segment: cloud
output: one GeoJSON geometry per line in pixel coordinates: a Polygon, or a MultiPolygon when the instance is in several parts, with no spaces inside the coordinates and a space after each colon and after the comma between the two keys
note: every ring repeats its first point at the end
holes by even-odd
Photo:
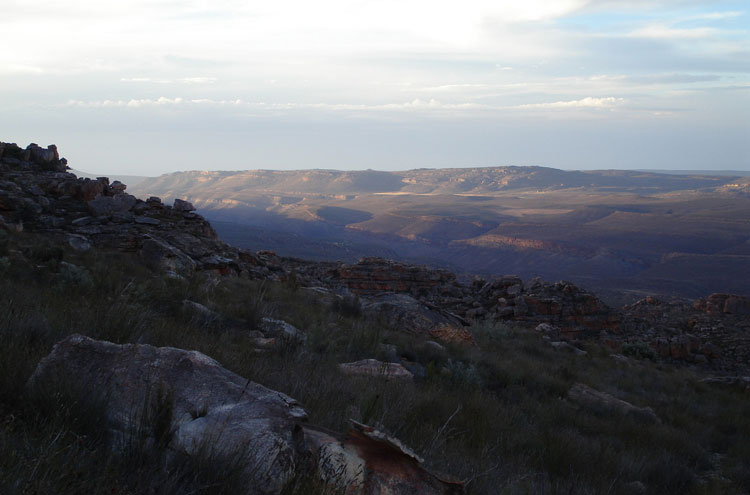
{"type": "Polygon", "coordinates": [[[514,107],[521,109],[566,109],[589,108],[601,109],[606,108],[612,108],[623,105],[626,99],[614,97],[586,97],[578,100],[560,101],[545,103],[524,104],[514,107]]]}
{"type": "Polygon", "coordinates": [[[160,97],[156,99],[140,99],[118,100],[97,100],[93,101],[75,100],[69,100],[64,106],[90,108],[135,108],[161,106],[175,106],[187,103],[187,101],[180,97],[172,98],[160,97]]]}
{"type": "Polygon", "coordinates": [[[677,28],[662,24],[656,24],[645,26],[630,32],[628,36],[644,38],[671,39],[710,39],[716,37],[718,30],[713,28],[706,27],[686,28],[677,28]]]}
{"type": "Polygon", "coordinates": [[[195,76],[197,77],[184,77],[175,79],[165,78],[137,77],[126,77],[120,78],[120,82],[135,83],[171,84],[215,84],[219,79],[215,77],[195,76]]]}

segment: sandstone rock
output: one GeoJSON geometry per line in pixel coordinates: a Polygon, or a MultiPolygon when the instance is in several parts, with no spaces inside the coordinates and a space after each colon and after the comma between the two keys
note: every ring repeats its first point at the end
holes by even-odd
{"type": "Polygon", "coordinates": [[[398,440],[372,427],[351,420],[352,425],[346,438],[341,440],[322,430],[309,427],[304,428],[305,441],[319,460],[317,468],[321,478],[348,494],[378,495],[396,495],[409,494],[432,495],[459,495],[465,493],[465,484],[429,472],[421,467],[422,459],[398,440]]]}
{"type": "Polygon", "coordinates": [[[289,340],[297,340],[302,341],[306,340],[306,335],[301,331],[292,325],[282,320],[274,319],[266,317],[262,317],[262,330],[264,334],[289,340]]]}
{"type": "Polygon", "coordinates": [[[195,210],[195,207],[190,202],[180,199],[176,198],[174,201],[173,209],[180,212],[190,212],[195,210]]]}
{"type": "Polygon", "coordinates": [[[535,327],[536,331],[540,332],[546,335],[559,335],[560,329],[557,327],[548,323],[541,323],[535,327]]]}
{"type": "Polygon", "coordinates": [[[257,337],[252,339],[253,344],[256,348],[264,350],[270,350],[276,347],[276,338],[257,337]]]}
{"type": "Polygon", "coordinates": [[[334,270],[332,274],[334,278],[342,282],[353,292],[359,294],[372,294],[382,292],[393,292],[417,294],[431,291],[442,285],[451,285],[455,280],[455,275],[444,270],[434,270],[421,266],[410,265],[391,261],[380,258],[364,258],[354,265],[343,265],[334,270]]]}
{"type": "Polygon", "coordinates": [[[568,399],[583,407],[604,413],[613,413],[630,416],[641,419],[645,421],[660,423],[659,419],[650,407],[638,407],[630,403],[616,398],[609,394],[598,391],[586,385],[579,383],[575,383],[570,389],[568,393],[568,399]]]}
{"type": "Polygon", "coordinates": [[[464,327],[452,325],[439,325],[429,330],[429,335],[444,342],[462,343],[463,344],[476,345],[476,342],[472,334],[464,327]]]}
{"type": "Polygon", "coordinates": [[[115,196],[99,196],[88,202],[89,210],[93,216],[97,216],[112,215],[118,213],[124,213],[131,209],[136,203],[136,198],[131,195],[123,193],[115,196]]]}
{"type": "Polygon", "coordinates": [[[299,451],[304,443],[304,436],[299,424],[307,415],[294,399],[245,379],[224,369],[214,360],[198,352],[133,344],[121,345],[95,340],[78,335],[72,335],[55,345],[51,354],[41,360],[28,385],[54,388],[55,383],[84,383],[88,392],[107,395],[106,415],[115,437],[124,442],[139,430],[139,421],[160,390],[167,390],[173,406],[172,419],[173,433],[168,447],[189,454],[198,453],[203,447],[228,454],[241,456],[246,473],[254,481],[250,493],[277,494],[293,475],[299,464],[299,451]]]}
{"type": "Polygon", "coordinates": [[[210,326],[220,325],[224,323],[226,319],[224,316],[217,312],[210,309],[204,305],[190,300],[186,299],[182,301],[182,308],[181,306],[182,313],[194,319],[199,323],[203,325],[210,326]]]}
{"type": "Polygon", "coordinates": [[[77,199],[85,201],[89,201],[93,200],[97,197],[103,195],[108,185],[108,179],[104,178],[93,180],[86,178],[84,179],[79,179],[78,183],[72,188],[71,194],[77,199]]]}
{"type": "Polygon", "coordinates": [[[114,194],[118,194],[125,191],[127,187],[127,186],[118,180],[116,180],[109,185],[110,189],[114,194]]]}
{"type": "Polygon", "coordinates": [[[389,363],[383,362],[373,359],[366,359],[350,363],[343,363],[338,366],[344,374],[353,375],[379,376],[391,379],[410,379],[414,376],[405,367],[397,363],[389,363]]]}
{"type": "Polygon", "coordinates": [[[143,241],[140,254],[144,259],[153,269],[166,272],[177,275],[193,272],[198,264],[193,259],[180,250],[164,241],[155,237],[151,236],[143,241]]]}
{"type": "Polygon", "coordinates": [[[87,251],[91,248],[91,244],[89,240],[85,237],[81,235],[69,234],[68,237],[68,243],[74,250],[83,252],[87,251]]]}
{"type": "Polygon", "coordinates": [[[425,334],[438,325],[448,325],[455,323],[444,315],[433,311],[421,302],[406,294],[399,294],[385,293],[363,300],[362,309],[365,314],[375,317],[383,317],[395,327],[408,333],[419,334],[425,334]]]}
{"type": "Polygon", "coordinates": [[[566,342],[560,341],[556,341],[554,342],[550,342],[550,344],[555,350],[560,351],[567,352],[579,356],[583,356],[588,354],[587,352],[572,345],[566,342]]]}
{"type": "Polygon", "coordinates": [[[147,225],[158,225],[162,224],[160,220],[155,218],[143,216],[135,216],[134,219],[135,223],[147,225]]]}

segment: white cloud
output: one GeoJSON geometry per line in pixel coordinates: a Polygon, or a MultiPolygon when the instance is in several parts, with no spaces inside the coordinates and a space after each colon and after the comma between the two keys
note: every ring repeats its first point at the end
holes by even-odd
{"type": "Polygon", "coordinates": [[[713,28],[706,27],[686,28],[676,28],[668,25],[658,24],[652,24],[632,31],[629,36],[634,37],[664,39],[710,39],[716,36],[717,30],[713,28]]]}
{"type": "Polygon", "coordinates": [[[523,109],[563,109],[592,108],[596,109],[611,108],[623,105],[626,99],[614,97],[586,97],[578,100],[560,101],[545,103],[539,103],[518,105],[516,108],[523,109]]]}
{"type": "Polygon", "coordinates": [[[200,77],[186,77],[174,79],[166,78],[136,77],[126,77],[120,78],[120,82],[137,83],[168,84],[215,84],[219,79],[215,77],[200,77]]]}

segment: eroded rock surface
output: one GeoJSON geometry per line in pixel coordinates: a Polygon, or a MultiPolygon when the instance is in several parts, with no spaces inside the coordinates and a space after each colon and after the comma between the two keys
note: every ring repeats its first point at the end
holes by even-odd
{"type": "Polygon", "coordinates": [[[305,428],[305,438],[319,459],[318,470],[322,478],[336,485],[346,493],[360,493],[364,495],[437,494],[444,495],[458,495],[466,492],[463,483],[431,473],[421,468],[422,459],[396,439],[366,425],[351,421],[352,425],[345,439],[341,440],[321,430],[310,428],[305,428]]]}
{"type": "Polygon", "coordinates": [[[139,429],[144,412],[153,407],[152,401],[168,398],[173,402],[172,418],[174,431],[169,447],[192,455],[207,446],[243,457],[248,475],[255,481],[258,493],[278,493],[286,481],[294,475],[301,446],[301,432],[298,422],[307,418],[307,413],[294,399],[229,372],[212,359],[198,352],[136,344],[121,345],[95,340],[79,335],[72,335],[56,345],[51,354],[41,361],[30,381],[30,385],[49,385],[61,381],[65,383],[85,383],[89,391],[106,395],[108,420],[117,437],[126,439],[139,429]]]}
{"type": "Polygon", "coordinates": [[[309,458],[318,459],[318,475],[331,484],[345,484],[347,494],[393,494],[416,493],[428,495],[463,493],[463,486],[460,482],[445,481],[421,467],[422,460],[395,439],[365,425],[356,424],[345,439],[308,425],[306,411],[291,397],[245,379],[225,369],[212,359],[199,352],[137,344],[119,345],[73,334],[55,345],[51,353],[39,363],[28,385],[52,392],[61,384],[84,385],[86,393],[106,398],[106,413],[116,447],[125,448],[134,435],[154,433],[144,423],[155,407],[168,410],[171,420],[171,434],[165,443],[168,448],[191,455],[208,448],[216,452],[240,457],[250,482],[248,493],[279,494],[287,481],[309,469],[309,458]]]}

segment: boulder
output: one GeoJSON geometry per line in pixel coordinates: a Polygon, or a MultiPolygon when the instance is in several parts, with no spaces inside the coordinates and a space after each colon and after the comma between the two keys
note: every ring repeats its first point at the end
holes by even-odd
{"type": "Polygon", "coordinates": [[[322,430],[309,427],[304,427],[305,441],[318,460],[317,468],[320,477],[347,494],[388,495],[415,494],[434,495],[459,495],[465,493],[465,487],[463,483],[427,471],[419,465],[424,461],[400,441],[372,427],[351,420],[351,427],[345,439],[341,440],[322,430]]]}
{"type": "Polygon", "coordinates": [[[88,202],[88,206],[89,210],[93,216],[101,216],[112,215],[129,211],[136,203],[136,198],[128,194],[124,193],[113,196],[99,196],[88,202]]]}
{"type": "Polygon", "coordinates": [[[74,250],[82,252],[88,251],[92,247],[89,239],[84,236],[75,234],[68,234],[68,243],[74,250]]]}
{"type": "Polygon", "coordinates": [[[572,345],[566,342],[562,341],[556,341],[554,342],[550,342],[550,344],[555,350],[559,351],[566,352],[579,356],[583,356],[588,354],[587,352],[572,345]]]}
{"type": "Polygon", "coordinates": [[[190,257],[180,250],[164,241],[153,236],[150,236],[143,241],[140,251],[140,254],[149,266],[156,270],[166,272],[174,275],[178,275],[192,272],[197,268],[197,263],[190,257]]]}
{"type": "Polygon", "coordinates": [[[195,210],[195,207],[190,202],[180,199],[175,198],[174,202],[173,209],[180,212],[190,212],[195,210]]]}
{"type": "Polygon", "coordinates": [[[650,407],[639,407],[608,394],[594,389],[584,384],[576,383],[570,389],[568,393],[568,399],[581,406],[596,411],[607,414],[619,414],[625,416],[631,416],[649,422],[660,423],[659,419],[650,407]]]}
{"type": "Polygon", "coordinates": [[[282,320],[264,317],[262,319],[262,330],[264,334],[288,340],[296,340],[303,341],[306,339],[306,335],[301,331],[292,325],[282,320]]]}
{"type": "Polygon", "coordinates": [[[417,335],[424,335],[446,341],[461,341],[474,342],[473,338],[469,332],[462,327],[461,322],[458,318],[434,307],[428,307],[425,303],[421,302],[406,294],[385,293],[366,299],[362,306],[363,313],[372,317],[381,317],[385,319],[395,328],[401,331],[417,335]]]}
{"type": "Polygon", "coordinates": [[[172,403],[172,435],[168,447],[192,455],[207,447],[217,449],[228,454],[242,456],[245,471],[254,482],[254,493],[278,493],[294,474],[298,463],[298,450],[303,440],[299,422],[308,416],[294,399],[245,379],[223,368],[214,360],[198,352],[136,344],[121,345],[95,340],[79,335],[73,335],[55,345],[51,353],[40,362],[30,381],[30,386],[50,386],[59,381],[70,383],[85,383],[87,390],[107,396],[106,415],[115,437],[124,441],[138,430],[142,412],[153,406],[148,402],[156,399],[158,390],[165,390],[172,403]]]}
{"type": "Polygon", "coordinates": [[[134,218],[134,222],[139,224],[148,225],[158,225],[162,222],[160,220],[155,218],[144,216],[135,216],[134,218]]]}
{"type": "Polygon", "coordinates": [[[414,378],[412,374],[405,367],[398,363],[391,363],[383,362],[373,359],[365,359],[359,361],[348,363],[344,363],[339,365],[340,370],[345,374],[350,375],[356,375],[379,376],[387,378],[406,379],[414,378]]]}

